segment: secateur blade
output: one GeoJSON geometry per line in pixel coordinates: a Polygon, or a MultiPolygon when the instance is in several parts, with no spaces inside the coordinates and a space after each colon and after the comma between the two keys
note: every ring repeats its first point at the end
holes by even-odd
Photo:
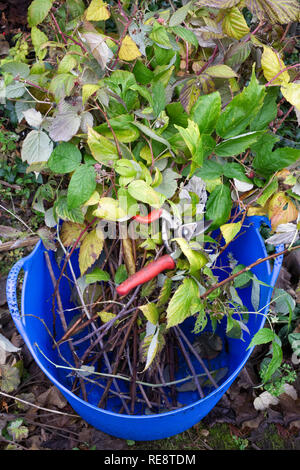
{"type": "Polygon", "coordinates": [[[193,222],[184,224],[179,227],[178,232],[178,237],[183,238],[189,241],[193,238],[198,236],[206,231],[211,225],[213,221],[211,220],[205,221],[203,218],[201,221],[193,222]]]}

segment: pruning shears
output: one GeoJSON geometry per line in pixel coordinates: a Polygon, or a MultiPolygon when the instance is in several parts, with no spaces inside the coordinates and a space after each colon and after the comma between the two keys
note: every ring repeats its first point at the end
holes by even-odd
{"type": "Polygon", "coordinates": [[[182,251],[176,243],[177,242],[169,242],[170,237],[169,235],[172,229],[174,236],[171,238],[183,238],[187,241],[198,236],[206,231],[213,222],[201,220],[202,221],[187,223],[183,224],[177,217],[173,217],[170,213],[163,209],[158,209],[151,212],[146,216],[138,215],[134,216],[133,219],[142,224],[149,224],[157,220],[161,219],[161,228],[162,240],[168,254],[164,255],[153,261],[130,277],[119,285],[116,290],[118,294],[122,296],[126,295],[134,288],[151,280],[165,270],[171,270],[175,268],[176,264],[175,260],[180,256],[182,251]]]}

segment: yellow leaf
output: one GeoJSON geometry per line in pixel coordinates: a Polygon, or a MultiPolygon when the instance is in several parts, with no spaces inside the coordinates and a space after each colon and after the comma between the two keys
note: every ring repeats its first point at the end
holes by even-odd
{"type": "Polygon", "coordinates": [[[110,312],[102,311],[101,312],[97,312],[98,317],[99,316],[103,323],[106,323],[116,317],[116,314],[110,312]]]}
{"type": "Polygon", "coordinates": [[[99,200],[98,207],[93,213],[94,216],[110,221],[116,221],[123,218],[127,216],[127,214],[125,210],[120,206],[119,201],[112,198],[106,197],[104,197],[99,200]]]}
{"type": "Polygon", "coordinates": [[[82,88],[82,101],[84,105],[86,102],[90,97],[92,95],[100,88],[100,86],[96,84],[84,84],[82,88]]]}
{"type": "Polygon", "coordinates": [[[108,9],[108,5],[102,0],[92,0],[87,10],[86,11],[86,20],[89,21],[103,21],[107,20],[110,16],[110,13],[108,9]]]}
{"type": "Polygon", "coordinates": [[[263,216],[267,214],[267,212],[266,208],[258,207],[250,207],[247,212],[247,216],[255,216],[253,215],[263,216]]]}
{"type": "Polygon", "coordinates": [[[104,243],[104,236],[101,230],[97,228],[88,233],[84,239],[81,245],[79,253],[79,264],[81,275],[82,275],[86,272],[88,268],[92,266],[99,257],[102,251],[104,243]]]}
{"type": "Polygon", "coordinates": [[[247,24],[243,15],[237,7],[235,7],[228,11],[228,12],[225,16],[222,24],[223,32],[228,36],[238,40],[242,38],[251,31],[250,30],[247,24]]]}
{"type": "Polygon", "coordinates": [[[88,200],[84,205],[85,206],[90,206],[95,205],[99,202],[100,198],[100,196],[98,192],[96,191],[94,191],[90,198],[88,200]]]}
{"type": "Polygon", "coordinates": [[[148,304],[141,306],[138,307],[143,313],[148,321],[155,325],[158,323],[159,317],[159,312],[155,304],[151,303],[148,303],[148,304]]]}
{"type": "Polygon", "coordinates": [[[225,240],[226,244],[230,243],[239,232],[241,228],[242,225],[241,222],[237,222],[239,223],[233,223],[225,224],[220,227],[220,229],[225,240]]]}
{"type": "Polygon", "coordinates": [[[281,90],[282,94],[289,103],[293,105],[296,109],[300,111],[300,83],[286,83],[281,86],[281,90]]]}
{"type": "MultiPolygon", "coordinates": [[[[264,51],[262,55],[261,62],[262,67],[263,71],[265,77],[268,82],[272,80],[277,74],[286,67],[283,61],[280,57],[278,53],[274,51],[268,46],[264,46],[264,51]]],[[[286,71],[279,75],[276,79],[271,82],[273,86],[277,85],[281,85],[289,83],[290,79],[290,74],[286,71]]]]}
{"type": "Polygon", "coordinates": [[[119,51],[119,58],[122,60],[127,61],[131,61],[141,56],[141,54],[136,44],[131,38],[129,35],[126,35],[122,42],[121,47],[119,51]]]}
{"type": "Polygon", "coordinates": [[[82,231],[84,230],[85,226],[86,225],[82,224],[66,221],[67,222],[63,222],[62,227],[60,233],[60,237],[61,241],[65,247],[68,247],[74,244],[77,239],[82,231]]]}
{"type": "Polygon", "coordinates": [[[272,230],[276,229],[278,225],[288,223],[293,221],[297,219],[298,215],[298,211],[296,207],[292,201],[286,196],[284,192],[279,192],[274,195],[268,204],[268,216],[271,222],[272,230]]]}

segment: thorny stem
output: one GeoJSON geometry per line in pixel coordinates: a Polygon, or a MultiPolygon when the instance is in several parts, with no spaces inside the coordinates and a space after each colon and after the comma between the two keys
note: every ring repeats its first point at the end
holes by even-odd
{"type": "Polygon", "coordinates": [[[212,292],[218,288],[229,282],[230,282],[243,273],[249,271],[254,267],[264,262],[269,260],[274,259],[291,251],[293,251],[297,249],[300,249],[300,246],[294,246],[281,251],[282,252],[275,253],[264,258],[261,258],[234,274],[221,281],[213,286],[200,296],[200,299],[204,299],[208,297],[210,294],[212,292]]]}
{"type": "Polygon", "coordinates": [[[97,102],[95,103],[98,110],[102,113],[113,136],[117,148],[118,154],[120,159],[122,159],[122,155],[120,147],[119,142],[113,129],[111,125],[107,115],[105,111],[99,106],[97,102]]]}
{"type": "Polygon", "coordinates": [[[200,75],[211,65],[215,58],[219,49],[218,50],[218,45],[216,45],[212,55],[211,56],[208,61],[203,66],[196,74],[196,75],[200,75]]]}
{"type": "Polygon", "coordinates": [[[67,44],[67,41],[65,37],[63,32],[61,30],[61,28],[60,28],[58,23],[53,13],[51,11],[50,13],[51,17],[55,25],[55,26],[57,29],[62,38],[64,43],[67,44]]]}
{"type": "Polygon", "coordinates": [[[286,71],[287,71],[294,68],[300,67],[300,63],[298,63],[286,67],[279,71],[270,81],[265,84],[266,87],[271,85],[280,75],[286,71]]]}

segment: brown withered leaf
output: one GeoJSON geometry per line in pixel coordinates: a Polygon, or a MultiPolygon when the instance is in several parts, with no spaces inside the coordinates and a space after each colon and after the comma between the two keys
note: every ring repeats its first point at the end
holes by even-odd
{"type": "MultiPolygon", "coordinates": [[[[60,237],[61,241],[65,247],[68,247],[73,245],[78,238],[80,234],[84,229],[86,225],[77,223],[65,221],[62,225],[60,233],[60,237]]],[[[81,240],[81,242],[84,238],[85,234],[84,234],[81,240]]]]}

